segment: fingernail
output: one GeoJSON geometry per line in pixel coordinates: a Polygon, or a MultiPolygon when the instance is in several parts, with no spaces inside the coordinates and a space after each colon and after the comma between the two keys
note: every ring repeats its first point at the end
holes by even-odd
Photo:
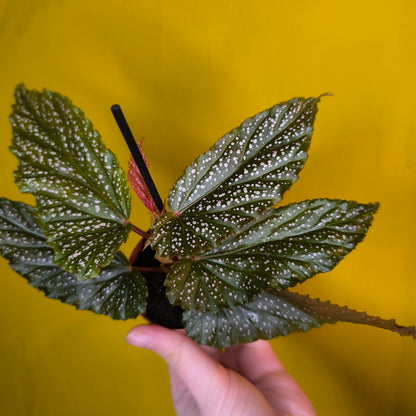
{"type": "Polygon", "coordinates": [[[151,345],[152,339],[148,334],[144,334],[136,329],[132,329],[127,335],[125,339],[127,343],[134,346],[143,348],[147,348],[151,345]]]}

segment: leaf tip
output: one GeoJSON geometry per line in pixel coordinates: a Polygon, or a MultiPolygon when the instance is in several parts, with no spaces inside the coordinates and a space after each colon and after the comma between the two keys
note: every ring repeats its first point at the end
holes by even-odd
{"type": "Polygon", "coordinates": [[[26,91],[27,89],[24,83],[22,82],[18,84],[17,84],[15,88],[15,95],[21,92],[22,91],[26,91]]]}
{"type": "Polygon", "coordinates": [[[380,203],[378,202],[372,202],[374,203],[370,203],[366,204],[366,206],[370,215],[373,216],[376,214],[380,206],[380,203]]]}
{"type": "Polygon", "coordinates": [[[326,93],[322,93],[319,97],[319,98],[327,96],[331,97],[335,95],[334,94],[330,92],[324,92],[326,93]]]}

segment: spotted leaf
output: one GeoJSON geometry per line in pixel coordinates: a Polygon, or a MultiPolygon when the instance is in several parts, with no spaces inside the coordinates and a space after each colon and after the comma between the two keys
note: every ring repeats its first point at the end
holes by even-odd
{"type": "Polygon", "coordinates": [[[22,84],[16,88],[15,97],[16,101],[10,119],[13,129],[13,142],[11,150],[20,160],[18,169],[15,173],[15,179],[21,191],[35,194],[38,210],[48,244],[56,250],[55,262],[67,271],[76,275],[80,280],[97,276],[100,269],[111,261],[113,254],[127,238],[131,227],[127,220],[130,214],[130,197],[125,174],[121,169],[115,156],[103,144],[98,133],[79,108],[75,107],[68,98],[46,90],[41,93],[27,90],[22,84]]]}
{"type": "Polygon", "coordinates": [[[251,301],[254,295],[261,293],[267,288],[284,288],[291,287],[319,273],[329,271],[364,238],[378,205],[374,204],[365,205],[350,201],[318,199],[291,204],[277,209],[270,209],[257,220],[247,225],[239,232],[224,240],[214,248],[198,256],[179,260],[172,268],[166,279],[167,295],[172,304],[179,303],[185,309],[215,312],[223,308],[231,308],[251,301]]]}
{"type": "Polygon", "coordinates": [[[105,314],[114,319],[126,319],[135,318],[145,311],[147,291],[145,280],[136,270],[132,269],[126,257],[119,252],[108,266],[102,269],[99,276],[95,279],[79,281],[74,276],[62,269],[53,262],[53,251],[46,243],[46,239],[34,209],[29,205],[0,198],[0,252],[9,262],[10,267],[20,275],[27,279],[30,285],[42,291],[49,297],[75,306],[79,309],[91,310],[98,314],[105,314]]]}
{"type": "Polygon", "coordinates": [[[277,105],[246,120],[239,126],[218,140],[214,146],[191,163],[173,187],[168,196],[168,206],[172,213],[160,218],[153,226],[152,244],[161,257],[184,257],[203,252],[215,246],[218,241],[237,231],[245,224],[258,217],[264,211],[281,200],[284,193],[297,180],[299,171],[304,167],[310,142],[319,98],[296,98],[277,105]]]}
{"type": "Polygon", "coordinates": [[[185,311],[183,318],[184,325],[187,336],[201,344],[219,348],[225,348],[235,344],[251,342],[261,339],[269,339],[279,336],[284,336],[293,332],[306,331],[314,327],[319,327],[324,321],[302,310],[279,296],[279,292],[274,293],[262,293],[255,296],[251,302],[234,308],[221,310],[216,313],[211,313],[199,311],[185,311]]]}
{"type": "Polygon", "coordinates": [[[414,326],[406,327],[399,325],[393,320],[388,320],[368,315],[364,312],[358,312],[347,307],[343,307],[284,290],[272,290],[255,296],[251,302],[231,309],[226,309],[213,313],[198,311],[185,311],[183,318],[186,334],[200,344],[207,345],[218,348],[225,348],[235,344],[251,342],[261,339],[269,339],[279,336],[285,336],[293,332],[304,331],[320,326],[325,323],[348,322],[368,325],[385,329],[395,332],[402,336],[410,336],[416,339],[416,330],[414,326]]]}

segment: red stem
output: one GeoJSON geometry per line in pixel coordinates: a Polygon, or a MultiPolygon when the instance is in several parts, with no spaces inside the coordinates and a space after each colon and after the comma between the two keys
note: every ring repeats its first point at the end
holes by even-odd
{"type": "Polygon", "coordinates": [[[150,234],[149,233],[144,231],[137,227],[135,225],[130,223],[132,227],[132,231],[133,231],[147,240],[148,239],[150,238],[150,234]]]}
{"type": "Polygon", "coordinates": [[[160,267],[155,267],[137,266],[133,266],[133,268],[141,272],[158,273],[167,273],[160,267]]]}

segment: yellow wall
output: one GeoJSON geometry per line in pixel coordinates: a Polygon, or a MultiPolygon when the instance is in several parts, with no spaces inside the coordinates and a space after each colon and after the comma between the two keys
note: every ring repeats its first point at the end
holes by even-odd
{"type": "MultiPolygon", "coordinates": [[[[8,121],[14,86],[21,81],[31,88],[47,88],[66,94],[87,113],[126,168],[128,156],[108,107],[120,102],[137,137],[145,136],[145,147],[153,175],[164,198],[177,176],[191,160],[246,117],[295,95],[311,96],[330,91],[335,95],[322,101],[309,159],[299,181],[287,195],[287,202],[318,197],[354,199],[362,202],[379,201],[382,205],[366,241],[331,273],[319,276],[303,285],[301,291],[378,315],[397,318],[403,324],[416,323],[415,292],[416,137],[415,73],[416,6],[413,0],[330,1],[322,0],[205,1],[77,0],[0,0],[0,162],[1,195],[30,202],[32,198],[19,194],[11,176],[18,163],[8,151],[11,133],[8,121]]],[[[0,260],[0,415],[111,415],[116,414],[173,415],[164,363],[150,352],[136,350],[124,343],[124,335],[136,322],[118,322],[47,299],[9,269],[6,261],[0,260]]],[[[416,415],[416,342],[373,328],[344,324],[273,340],[275,350],[306,391],[320,415],[416,415]]],[[[145,211],[135,202],[135,222],[145,228],[149,222],[145,211]]],[[[135,237],[124,249],[126,253],[134,246],[135,237]]]]}

